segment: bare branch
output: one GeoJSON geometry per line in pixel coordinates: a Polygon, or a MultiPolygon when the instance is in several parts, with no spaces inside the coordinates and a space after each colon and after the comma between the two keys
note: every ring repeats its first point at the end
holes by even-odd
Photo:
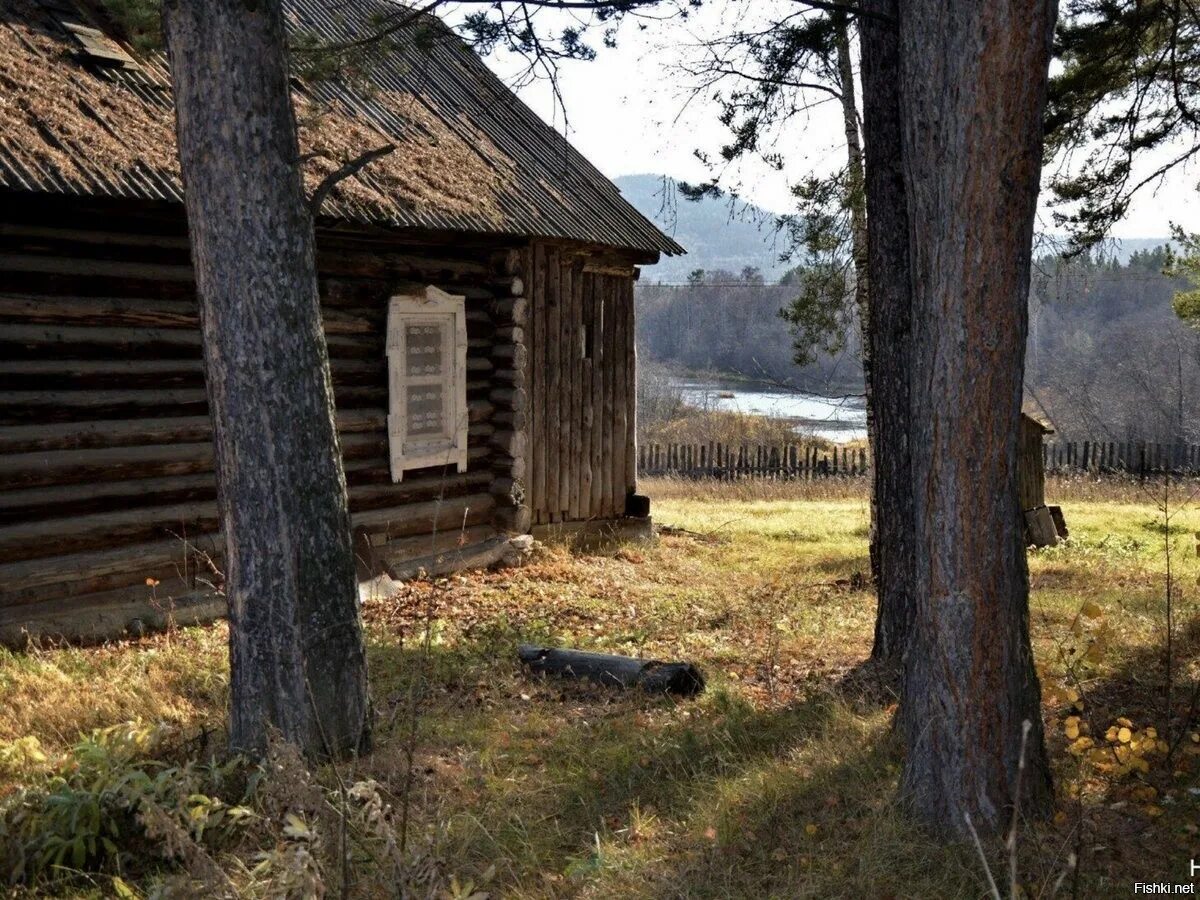
{"type": "Polygon", "coordinates": [[[396,145],[390,144],[368,151],[349,161],[325,177],[318,185],[309,202],[310,210],[314,220],[317,216],[326,198],[336,185],[343,180],[356,174],[369,164],[374,161],[390,154],[396,150],[396,145]]]}

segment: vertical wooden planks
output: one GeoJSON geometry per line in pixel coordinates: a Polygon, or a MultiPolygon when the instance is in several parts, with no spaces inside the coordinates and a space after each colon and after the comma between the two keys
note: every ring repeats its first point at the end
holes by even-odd
{"type": "Polygon", "coordinates": [[[593,516],[592,495],[593,470],[592,465],[592,432],[593,424],[592,385],[595,377],[594,342],[596,314],[595,295],[595,277],[589,274],[580,273],[580,281],[583,321],[587,324],[582,336],[587,345],[581,344],[581,350],[585,357],[582,361],[582,376],[579,392],[581,415],[581,428],[579,452],[580,466],[580,478],[579,493],[580,497],[579,518],[586,519],[593,516]]]}
{"type": "MultiPolygon", "coordinates": [[[[637,493],[637,385],[635,297],[633,278],[626,278],[622,280],[626,301],[626,313],[624,318],[626,355],[623,361],[626,374],[626,418],[627,424],[625,482],[624,486],[626,494],[637,493]]],[[[709,451],[709,463],[711,466],[711,445],[709,451]]]]}
{"type": "Polygon", "coordinates": [[[546,248],[544,244],[535,243],[533,247],[530,284],[533,362],[530,373],[532,386],[531,409],[532,413],[529,448],[532,498],[531,509],[533,520],[536,524],[546,524],[546,476],[547,430],[546,426],[547,362],[546,356],[547,344],[546,248]]]}
{"type": "Polygon", "coordinates": [[[609,519],[614,513],[614,472],[613,468],[614,438],[614,382],[613,375],[616,349],[615,342],[615,326],[618,315],[613,279],[607,276],[598,276],[604,298],[602,383],[603,396],[601,409],[602,423],[602,447],[601,462],[602,484],[602,516],[609,519]]]}
{"type": "Polygon", "coordinates": [[[546,263],[547,335],[546,342],[546,360],[547,380],[546,403],[547,412],[545,433],[546,453],[546,511],[550,522],[561,522],[560,487],[560,393],[562,388],[561,345],[561,279],[560,254],[557,248],[548,248],[546,263]]]}
{"type": "Polygon", "coordinates": [[[606,298],[602,277],[592,273],[589,277],[594,307],[592,342],[591,430],[590,461],[591,478],[590,517],[602,517],[604,512],[603,491],[603,437],[604,431],[603,386],[606,380],[604,345],[604,321],[611,316],[606,307],[606,298]]]}
{"type": "Polygon", "coordinates": [[[583,393],[583,359],[582,340],[584,332],[583,324],[586,320],[583,315],[583,265],[576,260],[571,265],[571,342],[569,350],[571,358],[571,431],[566,450],[570,459],[571,492],[568,502],[568,509],[571,520],[575,521],[581,518],[580,504],[583,476],[583,461],[581,457],[583,421],[583,405],[580,399],[583,393]]]}
{"type": "Polygon", "coordinates": [[[572,412],[572,396],[574,392],[573,342],[575,333],[575,294],[573,288],[573,272],[568,258],[560,255],[560,291],[561,317],[559,363],[561,368],[559,402],[560,408],[559,431],[559,471],[560,493],[557,509],[563,520],[571,520],[571,509],[570,496],[573,485],[571,461],[574,451],[571,434],[572,412]]]}
{"type": "Polygon", "coordinates": [[[626,445],[629,440],[627,414],[627,373],[625,364],[627,351],[625,321],[627,314],[624,279],[617,277],[610,277],[613,286],[614,298],[613,337],[614,355],[612,363],[613,395],[613,515],[623,515],[625,510],[626,484],[626,445]]]}

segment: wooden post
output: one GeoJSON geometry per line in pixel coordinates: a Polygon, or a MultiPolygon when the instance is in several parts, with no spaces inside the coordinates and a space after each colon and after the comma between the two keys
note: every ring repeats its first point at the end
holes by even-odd
{"type": "Polygon", "coordinates": [[[617,365],[615,333],[619,311],[617,307],[614,279],[608,276],[600,276],[605,300],[605,311],[603,327],[604,382],[603,391],[603,460],[602,515],[606,518],[612,517],[615,509],[614,498],[615,491],[613,459],[618,445],[614,442],[615,423],[614,405],[615,393],[614,373],[617,365]]]}
{"type": "MultiPolygon", "coordinates": [[[[584,328],[580,344],[580,353],[585,355],[581,368],[581,382],[579,386],[580,425],[579,454],[580,481],[579,488],[579,517],[585,519],[591,518],[596,512],[592,504],[592,483],[595,475],[591,460],[592,452],[591,448],[594,412],[592,401],[592,385],[596,375],[596,366],[591,343],[596,321],[595,292],[595,277],[581,271],[577,278],[581,299],[584,328]]],[[[656,445],[649,455],[651,463],[643,469],[653,470],[656,466],[653,461],[656,445]]]]}
{"type": "Polygon", "coordinates": [[[582,265],[576,266],[565,257],[562,262],[561,285],[566,315],[562,331],[564,356],[562,444],[560,468],[560,478],[565,481],[563,504],[566,520],[579,520],[579,495],[580,473],[579,450],[579,388],[581,376],[581,357],[579,337],[582,326],[581,291],[582,265]]]}
{"type": "MultiPolygon", "coordinates": [[[[611,315],[604,289],[604,278],[598,274],[590,273],[585,276],[590,280],[594,305],[593,326],[590,337],[592,344],[592,381],[591,406],[592,424],[590,465],[592,477],[590,511],[591,517],[602,517],[604,513],[604,468],[606,464],[603,447],[603,435],[606,429],[603,400],[605,383],[609,378],[603,340],[604,323],[611,315]]],[[[664,469],[670,469],[669,446],[665,450],[664,469]]]]}
{"type": "Polygon", "coordinates": [[[544,244],[536,243],[533,248],[531,280],[533,365],[530,373],[532,386],[530,455],[532,476],[531,483],[532,500],[531,507],[533,521],[538,524],[548,523],[547,486],[547,322],[548,304],[546,288],[546,249],[544,244]]]}
{"type": "Polygon", "coordinates": [[[546,396],[546,505],[550,523],[562,520],[561,488],[560,452],[562,448],[561,435],[561,401],[563,374],[561,337],[563,313],[562,305],[560,253],[557,248],[547,248],[546,276],[547,327],[546,356],[547,391],[546,396]]]}

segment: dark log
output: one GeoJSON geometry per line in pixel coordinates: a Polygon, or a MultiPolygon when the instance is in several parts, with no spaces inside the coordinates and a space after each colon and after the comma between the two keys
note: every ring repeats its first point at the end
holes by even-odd
{"type": "Polygon", "coordinates": [[[617,655],[529,645],[520,645],[517,651],[521,662],[528,666],[533,674],[591,681],[604,686],[626,688],[639,688],[648,693],[668,693],[689,697],[701,693],[705,687],[705,678],[697,667],[689,663],[668,663],[655,660],[636,659],[617,655]]]}
{"type": "Polygon", "coordinates": [[[1069,532],[1061,506],[1057,505],[1051,505],[1047,507],[1055,528],[1057,535],[1060,539],[1065,539],[1069,537],[1069,532]]]}

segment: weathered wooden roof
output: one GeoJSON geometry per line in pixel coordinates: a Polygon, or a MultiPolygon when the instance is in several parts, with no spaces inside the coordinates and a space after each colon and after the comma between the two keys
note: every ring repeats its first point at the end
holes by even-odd
{"type": "MultiPolygon", "coordinates": [[[[367,149],[394,142],[399,149],[339,184],[322,209],[325,216],[365,224],[577,240],[672,256],[684,251],[625,201],[616,187],[513,94],[470,49],[437,22],[424,17],[424,40],[411,27],[390,37],[391,47],[367,68],[360,88],[329,80],[297,85],[294,92],[302,153],[315,154],[302,167],[309,191],[329,172],[367,149]]],[[[160,54],[138,56],[104,29],[105,23],[67,0],[4,0],[0,8],[0,190],[183,201],[174,138],[173,103],[165,58],[160,54]]],[[[404,9],[387,0],[283,0],[292,30],[325,42],[344,42],[375,33],[380,19],[404,9]]]]}
{"type": "Polygon", "coordinates": [[[1023,399],[1021,412],[1023,416],[1039,426],[1044,434],[1053,434],[1054,430],[1050,419],[1040,401],[1027,390],[1023,399]]]}

